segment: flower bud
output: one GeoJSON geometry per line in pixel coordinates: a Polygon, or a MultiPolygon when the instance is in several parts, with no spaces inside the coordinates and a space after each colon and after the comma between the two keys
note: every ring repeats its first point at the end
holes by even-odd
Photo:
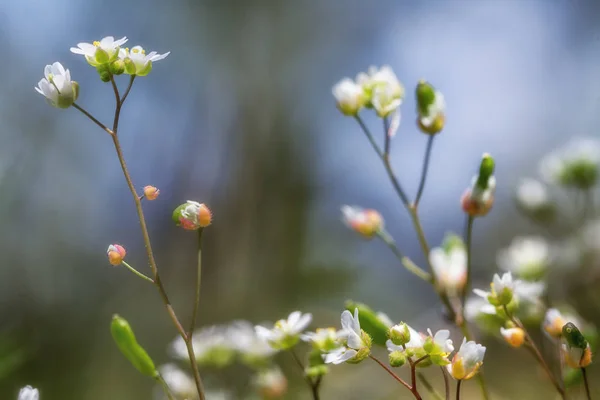
{"type": "Polygon", "coordinates": [[[114,75],[120,75],[124,73],[125,71],[125,63],[122,59],[118,59],[110,63],[110,72],[114,75]]]}
{"type": "Polygon", "coordinates": [[[124,59],[125,72],[130,75],[135,75],[136,71],[136,66],[134,62],[128,57],[124,59]]]}
{"type": "Polygon", "coordinates": [[[389,364],[393,367],[399,367],[403,366],[406,362],[407,359],[405,353],[402,351],[393,351],[389,353],[389,364]]]}
{"type": "Polygon", "coordinates": [[[421,131],[424,133],[432,135],[438,133],[443,129],[445,121],[445,102],[443,94],[435,90],[433,86],[422,79],[418,84],[416,89],[417,109],[419,116],[417,119],[417,124],[421,131]]]}
{"type": "Polygon", "coordinates": [[[204,204],[188,200],[186,203],[179,206],[174,210],[172,217],[176,224],[187,230],[197,230],[209,226],[212,220],[212,214],[208,207],[204,204]]]}
{"type": "Polygon", "coordinates": [[[479,173],[476,185],[481,189],[484,190],[488,189],[490,181],[490,179],[493,175],[495,167],[495,161],[489,153],[484,153],[480,165],[479,173]]]}
{"type": "Polygon", "coordinates": [[[110,71],[107,65],[99,65],[95,68],[98,73],[102,82],[109,82],[112,76],[110,71]]]}
{"type": "Polygon", "coordinates": [[[545,316],[543,324],[543,328],[551,337],[558,338],[562,337],[562,328],[566,325],[567,321],[560,311],[554,308],[552,308],[547,310],[545,316]]]}
{"type": "Polygon", "coordinates": [[[305,376],[312,378],[312,379],[321,377],[325,375],[329,372],[329,367],[326,365],[317,365],[319,366],[315,366],[307,367],[305,371],[305,376]]]}
{"type": "Polygon", "coordinates": [[[384,226],[384,221],[380,213],[375,210],[369,209],[363,209],[359,207],[345,205],[341,209],[343,216],[343,220],[347,226],[364,237],[370,239],[383,230],[384,226]]]}
{"type": "Polygon", "coordinates": [[[143,188],[144,197],[148,200],[150,201],[155,200],[158,196],[160,192],[159,189],[153,186],[148,185],[143,188]]]}
{"type": "Polygon", "coordinates": [[[254,383],[260,393],[264,399],[273,399],[282,397],[286,393],[288,386],[287,380],[279,368],[276,367],[271,369],[261,371],[254,377],[254,383]]]}
{"type": "Polygon", "coordinates": [[[115,342],[124,356],[131,362],[134,367],[144,375],[151,377],[156,377],[158,373],[152,360],[144,349],[139,345],[131,328],[127,321],[118,315],[114,314],[111,323],[111,333],[115,342]]]}
{"type": "Polygon", "coordinates": [[[513,347],[517,348],[524,344],[525,338],[525,333],[523,329],[516,327],[506,329],[502,327],[500,328],[500,332],[502,336],[507,343],[513,347]]]}
{"type": "Polygon", "coordinates": [[[404,345],[410,341],[411,337],[410,331],[407,324],[402,321],[401,323],[393,326],[389,329],[388,334],[389,339],[396,345],[400,346],[404,345]]]}
{"type": "Polygon", "coordinates": [[[125,248],[118,244],[110,244],[107,250],[107,254],[109,261],[110,265],[117,266],[121,264],[126,255],[126,251],[125,248]]]}
{"type": "Polygon", "coordinates": [[[333,87],[332,92],[335,98],[338,109],[345,115],[352,116],[356,116],[360,110],[366,103],[367,99],[362,87],[348,78],[344,78],[333,87]]]}

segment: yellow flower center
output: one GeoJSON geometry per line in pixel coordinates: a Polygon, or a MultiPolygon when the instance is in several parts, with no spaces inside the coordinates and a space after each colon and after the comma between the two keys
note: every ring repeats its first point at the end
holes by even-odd
{"type": "Polygon", "coordinates": [[[100,46],[100,42],[98,41],[94,41],[93,44],[95,47],[99,47],[100,46]]]}

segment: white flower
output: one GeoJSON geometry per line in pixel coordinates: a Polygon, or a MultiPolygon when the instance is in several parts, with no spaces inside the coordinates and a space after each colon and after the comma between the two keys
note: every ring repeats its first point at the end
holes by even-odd
{"type": "Polygon", "coordinates": [[[345,78],[333,86],[332,92],[336,100],[338,109],[345,115],[357,115],[360,110],[366,103],[366,98],[362,87],[348,78],[345,78]]]}
{"type": "Polygon", "coordinates": [[[436,277],[442,287],[452,294],[458,293],[464,286],[466,282],[467,264],[467,255],[465,246],[458,237],[449,235],[446,240],[443,247],[433,248],[430,253],[429,259],[436,277]]]}
{"type": "Polygon", "coordinates": [[[257,335],[254,327],[255,326],[246,321],[234,321],[227,327],[227,335],[231,344],[235,350],[242,354],[245,359],[250,362],[263,360],[272,356],[278,351],[270,346],[267,341],[257,335]]]}
{"type": "Polygon", "coordinates": [[[557,150],[544,157],[540,163],[540,173],[545,180],[549,182],[582,189],[587,189],[593,186],[597,182],[598,176],[598,165],[600,162],[600,142],[594,139],[588,138],[581,138],[574,140],[562,149],[557,150]]]}
{"type": "Polygon", "coordinates": [[[315,348],[324,352],[327,352],[336,349],[340,347],[340,338],[345,337],[345,332],[341,331],[338,331],[334,328],[320,328],[313,332],[307,332],[300,336],[302,340],[308,342],[312,343],[315,348]]]}
{"type": "Polygon", "coordinates": [[[407,324],[410,335],[410,339],[404,346],[394,344],[391,339],[386,341],[386,346],[389,352],[397,351],[403,351],[405,346],[407,350],[408,349],[415,349],[422,348],[425,343],[424,336],[408,325],[407,324]]]}
{"type": "Polygon", "coordinates": [[[535,212],[547,208],[552,204],[546,186],[537,180],[529,178],[524,178],[519,182],[516,192],[516,199],[518,203],[524,210],[535,212]]]}
{"type": "Polygon", "coordinates": [[[530,237],[518,237],[513,240],[509,247],[499,252],[497,259],[497,263],[501,269],[515,273],[517,275],[526,279],[538,279],[546,270],[550,261],[550,247],[547,241],[541,237],[532,236],[530,237]]]}
{"type": "Polygon", "coordinates": [[[153,62],[161,60],[167,57],[171,53],[158,54],[157,52],[153,51],[147,54],[141,46],[136,46],[129,50],[128,48],[120,49],[119,56],[125,63],[125,71],[127,74],[139,76],[145,76],[152,70],[153,62]]]}
{"type": "Polygon", "coordinates": [[[266,340],[272,347],[279,349],[288,349],[297,343],[299,336],[308,326],[312,320],[312,314],[303,314],[299,311],[294,311],[284,321],[284,319],[277,321],[272,329],[261,326],[256,326],[255,329],[258,336],[266,340]]]}
{"type": "Polygon", "coordinates": [[[426,115],[420,115],[419,119],[421,124],[426,128],[430,128],[439,118],[443,118],[445,114],[446,107],[446,103],[443,95],[440,91],[435,91],[435,97],[433,102],[428,106],[426,115]]]}
{"type": "Polygon", "coordinates": [[[197,399],[198,397],[195,382],[192,377],[187,374],[174,364],[170,363],[160,366],[158,369],[162,377],[177,398],[186,399],[197,399]]]}
{"type": "Polygon", "coordinates": [[[496,308],[487,301],[487,298],[483,298],[479,296],[472,296],[467,299],[465,306],[464,314],[465,318],[469,321],[473,321],[477,318],[481,316],[492,315],[496,315],[496,308]]]}
{"type": "MultiPolygon", "coordinates": [[[[235,348],[233,344],[230,340],[225,327],[219,325],[206,327],[195,333],[192,338],[192,344],[198,364],[205,364],[214,365],[220,367],[230,364],[233,360],[235,348]]],[[[189,359],[186,345],[181,337],[177,337],[171,344],[170,351],[173,357],[183,360],[189,359]]]]}
{"type": "Polygon", "coordinates": [[[379,69],[373,66],[369,68],[368,73],[360,73],[357,77],[357,83],[361,85],[371,105],[380,117],[384,117],[389,115],[396,111],[401,104],[404,96],[404,88],[389,65],[385,65],[379,69]]]}
{"type": "Polygon", "coordinates": [[[530,282],[519,280],[514,281],[514,296],[521,302],[537,303],[541,301],[541,297],[544,293],[546,289],[546,284],[542,281],[534,282],[530,282]]]}
{"type": "Polygon", "coordinates": [[[436,347],[436,352],[448,354],[454,351],[453,341],[450,338],[450,330],[438,330],[434,336],[429,328],[428,330],[429,336],[433,338],[433,342],[436,347]]]}
{"type": "Polygon", "coordinates": [[[341,315],[341,319],[342,333],[339,335],[346,340],[345,346],[336,349],[326,354],[324,359],[325,363],[339,364],[348,361],[360,362],[370,354],[371,341],[370,337],[362,332],[360,325],[358,308],[355,308],[354,316],[346,309],[341,315]]]}
{"type": "Polygon", "coordinates": [[[38,82],[38,87],[35,88],[36,91],[44,96],[51,105],[58,108],[68,108],[75,102],[78,96],[78,84],[71,80],[70,71],[64,68],[61,63],[56,62],[51,65],[46,65],[44,72],[45,77],[38,82]]]}
{"type": "Polygon", "coordinates": [[[384,221],[380,213],[375,210],[369,209],[365,209],[355,206],[345,205],[341,207],[343,222],[350,228],[364,237],[369,239],[373,237],[384,229],[384,221]]]}
{"type": "Polygon", "coordinates": [[[498,304],[493,305],[505,305],[509,303],[514,293],[515,285],[515,281],[513,281],[512,276],[510,272],[505,272],[501,278],[498,274],[494,274],[492,283],[490,284],[491,292],[487,292],[480,289],[474,289],[473,292],[477,295],[489,301],[493,301],[498,304]]]}
{"type": "Polygon", "coordinates": [[[483,346],[472,341],[467,342],[465,337],[458,352],[454,356],[451,363],[447,367],[450,374],[457,380],[464,380],[472,378],[478,371],[483,362],[484,357],[485,355],[486,347],[483,346]]]}
{"type": "Polygon", "coordinates": [[[69,50],[76,54],[84,55],[88,63],[93,66],[97,66],[106,64],[117,59],[121,45],[127,42],[128,38],[124,37],[115,41],[113,36],[108,36],[99,41],[94,41],[93,44],[85,43],[78,43],[77,48],[73,47],[69,50]]]}
{"type": "Polygon", "coordinates": [[[268,399],[281,397],[287,390],[288,382],[285,376],[279,367],[275,367],[268,369],[264,369],[260,371],[254,376],[253,381],[256,388],[268,399]]]}
{"type": "Polygon", "coordinates": [[[23,387],[19,392],[18,396],[18,400],[38,400],[39,398],[39,393],[38,389],[32,387],[28,385],[28,386],[23,387]]]}
{"type": "Polygon", "coordinates": [[[560,338],[562,335],[562,329],[564,325],[570,322],[577,326],[582,326],[583,322],[579,316],[569,313],[564,313],[555,308],[551,308],[546,311],[542,327],[546,333],[555,338],[560,338]]]}

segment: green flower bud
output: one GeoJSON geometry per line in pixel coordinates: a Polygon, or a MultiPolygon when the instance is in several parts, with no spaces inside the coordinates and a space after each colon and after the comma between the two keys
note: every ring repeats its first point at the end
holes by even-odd
{"type": "Polygon", "coordinates": [[[106,65],[100,65],[96,67],[96,68],[101,80],[104,82],[109,82],[112,76],[109,69],[106,65]]]}
{"type": "Polygon", "coordinates": [[[407,358],[403,351],[394,351],[390,353],[389,354],[389,364],[393,367],[399,367],[403,366],[406,362],[407,358]]]}
{"type": "Polygon", "coordinates": [[[420,80],[417,85],[416,90],[416,97],[418,110],[419,114],[423,115],[427,115],[429,112],[429,107],[434,103],[435,99],[435,90],[433,86],[424,80],[420,80]]]}
{"type": "Polygon", "coordinates": [[[356,355],[351,359],[346,361],[348,363],[353,364],[357,364],[364,360],[364,359],[368,358],[371,352],[369,347],[364,347],[360,349],[359,349],[356,355]]]}
{"type": "Polygon", "coordinates": [[[479,174],[477,179],[476,186],[482,190],[488,189],[489,178],[493,175],[495,167],[495,162],[491,155],[487,153],[483,153],[482,160],[480,166],[479,174]]]}
{"type": "Polygon", "coordinates": [[[326,365],[319,365],[317,366],[311,367],[307,367],[305,371],[305,376],[309,377],[310,378],[317,378],[321,377],[325,375],[329,372],[329,367],[326,365]]]}
{"type": "Polygon", "coordinates": [[[127,321],[118,315],[114,314],[111,323],[111,333],[115,342],[122,353],[132,364],[139,371],[144,375],[155,378],[158,374],[158,373],[152,360],[144,349],[138,344],[133,331],[127,321]]]}
{"type": "Polygon", "coordinates": [[[79,93],[79,86],[78,82],[74,81],[72,81],[73,97],[73,102],[74,102],[78,99],[79,93]]]}
{"type": "Polygon", "coordinates": [[[407,324],[403,322],[390,328],[388,332],[388,336],[391,341],[396,345],[400,346],[404,345],[410,341],[411,337],[410,331],[407,324]]]}
{"type": "Polygon", "coordinates": [[[355,302],[351,300],[348,300],[345,305],[346,309],[352,312],[356,308],[358,308],[361,328],[370,335],[369,342],[371,342],[371,338],[374,344],[385,347],[385,344],[388,338],[388,326],[386,326],[372,309],[368,306],[364,304],[355,302]]]}
{"type": "Polygon", "coordinates": [[[583,335],[579,330],[572,322],[568,322],[563,326],[562,331],[563,336],[567,342],[570,347],[575,347],[581,349],[586,349],[588,345],[587,341],[583,335]]]}
{"type": "Polygon", "coordinates": [[[123,60],[119,59],[116,60],[110,63],[110,72],[114,75],[120,75],[124,73],[125,69],[125,64],[123,60]]]}

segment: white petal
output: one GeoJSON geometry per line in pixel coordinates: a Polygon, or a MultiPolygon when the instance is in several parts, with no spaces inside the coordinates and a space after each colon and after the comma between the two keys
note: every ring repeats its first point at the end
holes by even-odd
{"type": "Polygon", "coordinates": [[[167,57],[170,53],[171,52],[166,52],[168,53],[152,55],[150,58],[150,61],[154,61],[153,62],[161,60],[167,57]]]}
{"type": "Polygon", "coordinates": [[[127,37],[124,37],[120,39],[115,41],[114,42],[113,44],[115,47],[120,46],[127,42],[128,41],[127,37]]]}
{"type": "Polygon", "coordinates": [[[312,314],[308,313],[309,314],[304,314],[296,324],[294,329],[297,333],[298,332],[302,331],[309,326],[312,320],[312,314]]]}
{"type": "Polygon", "coordinates": [[[302,315],[300,311],[294,311],[288,316],[287,321],[290,326],[295,326],[299,320],[301,316],[302,315]]]}

